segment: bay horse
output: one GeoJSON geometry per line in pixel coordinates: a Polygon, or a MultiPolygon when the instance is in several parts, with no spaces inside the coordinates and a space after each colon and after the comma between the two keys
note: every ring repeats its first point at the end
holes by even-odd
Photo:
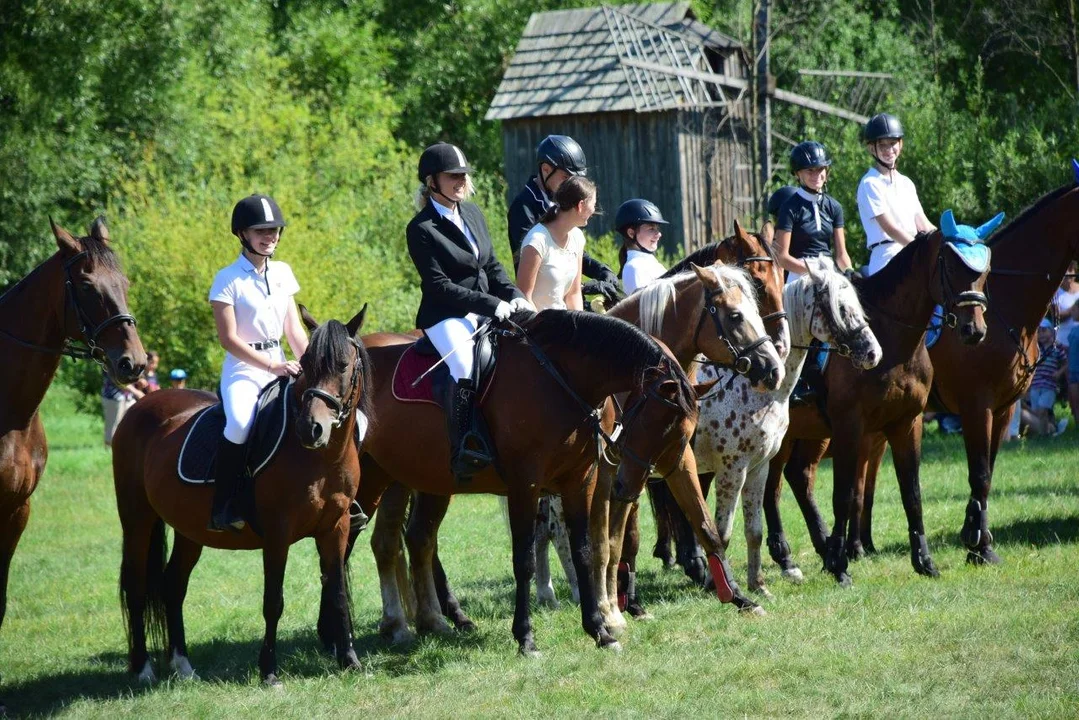
{"type": "Polygon", "coordinates": [[[434,559],[438,526],[454,493],[490,493],[508,496],[516,589],[513,631],[521,655],[536,654],[529,607],[537,501],[541,491],[558,493],[562,498],[572,546],[574,564],[581,581],[582,627],[603,648],[619,647],[603,624],[590,575],[592,560],[588,537],[595,468],[602,452],[601,437],[613,431],[614,415],[605,400],[614,393],[634,390],[642,394],[640,408],[623,431],[625,448],[637,457],[650,458],[665,453],[666,432],[633,433],[636,423],[663,430],[674,422],[690,433],[696,417],[696,395],[683,370],[649,337],[624,321],[588,313],[548,310],[535,315],[520,313],[513,318],[522,328],[499,340],[499,363],[482,408],[497,454],[497,462],[461,485],[449,473],[449,451],[442,409],[432,405],[402,403],[393,397],[390,380],[399,359],[415,337],[385,334],[365,337],[374,367],[376,390],[374,401],[379,418],[364,446],[363,475],[359,501],[369,513],[383,500],[371,542],[379,572],[384,607],[380,631],[397,641],[411,638],[398,581],[401,530],[410,490],[419,491],[428,504],[417,502],[406,538],[417,605],[415,624],[420,632],[448,632],[434,582],[434,559]],[[426,452],[417,454],[414,437],[423,437],[426,452]]]}
{"type": "Polygon", "coordinates": [[[4,359],[4,371],[0,376],[0,626],[6,613],[7,589],[11,559],[30,515],[30,499],[44,471],[48,454],[45,433],[38,410],[64,356],[93,360],[102,366],[118,386],[128,385],[138,379],[146,365],[146,355],[127,305],[127,282],[110,242],[104,218],[95,219],[86,237],[76,238],[49,219],[58,250],[0,297],[0,344],[4,359]]]}
{"type": "Polygon", "coordinates": [[[301,305],[301,316],[313,335],[300,362],[304,373],[286,388],[296,412],[275,456],[254,480],[254,506],[263,534],[256,534],[251,523],[240,533],[211,532],[206,528],[214,487],[182,483],[177,470],[180,451],[198,412],[218,402],[214,394],[193,390],[160,390],[141,400],[123,417],[114,437],[113,468],[117,503],[123,534],[123,557],[120,575],[121,603],[127,629],[129,670],[145,683],[156,679],[147,648],[147,637],[167,651],[171,669],[184,679],[195,675],[188,656],[182,610],[190,576],[205,547],[233,550],[262,550],[264,574],[263,614],[267,625],[258,661],[261,677],[266,685],[279,685],[275,635],[283,607],[282,587],[289,547],[302,538],[313,537],[318,550],[323,583],[322,604],[329,609],[323,625],[341,668],[360,667],[353,647],[345,558],[350,519],[348,509],[358,489],[360,468],[355,433],[357,409],[371,419],[372,368],[363,344],[355,339],[363,323],[366,307],[345,325],[333,319],[320,326],[301,305]],[[166,565],[165,523],[175,528],[172,553],[166,565]]]}
{"type": "MultiPolygon", "coordinates": [[[[994,260],[985,289],[992,302],[987,322],[990,330],[985,342],[973,347],[963,344],[952,334],[945,333],[929,352],[935,374],[930,405],[960,416],[968,464],[970,493],[960,537],[967,551],[967,562],[978,565],[999,563],[988,521],[988,501],[996,458],[1016,400],[1028,389],[1038,358],[1037,329],[1071,261],[1079,256],[1079,162],[1071,161],[1076,180],[1045,195],[989,240],[994,260]]],[[[864,487],[864,505],[860,493],[856,497],[848,542],[854,550],[873,551],[871,520],[877,468],[884,450],[882,441],[876,449],[864,487]]]]}
{"type": "Polygon", "coordinates": [[[851,585],[846,545],[847,529],[859,473],[863,473],[877,432],[883,433],[892,447],[894,464],[908,524],[912,565],[917,573],[934,577],[940,575],[929,553],[922,518],[919,474],[923,413],[934,373],[923,339],[935,305],[944,306],[948,321],[965,344],[976,345],[986,337],[984,289],[989,262],[980,273],[961,260],[960,250],[938,230],[918,236],[875,275],[854,282],[884,356],[874,370],[857,370],[847,363],[830,362],[826,368],[824,408],[802,405],[790,409],[790,424],[783,447],[771,462],[765,498],[769,551],[785,571],[792,567],[789,545],[782,533],[774,490],[786,462],[785,476],[805,515],[815,549],[824,558],[824,567],[843,587],[851,585]],[[812,482],[830,438],[834,455],[832,504],[835,520],[830,536],[812,498],[812,482]]]}

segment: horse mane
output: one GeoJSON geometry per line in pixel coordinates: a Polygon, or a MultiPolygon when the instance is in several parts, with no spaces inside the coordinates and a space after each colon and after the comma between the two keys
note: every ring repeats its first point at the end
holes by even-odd
{"type": "MultiPolygon", "coordinates": [[[[719,259],[720,251],[724,245],[731,242],[736,236],[732,235],[722,240],[710,243],[694,251],[670,268],[662,277],[672,277],[690,270],[690,262],[699,266],[714,265],[719,259]]],[[[764,241],[758,233],[746,233],[751,237],[755,238],[763,248],[768,257],[774,262],[776,261],[775,251],[771,244],[764,241]]]]}
{"type": "MultiPolygon", "coordinates": [[[[639,312],[643,330],[650,335],[658,335],[662,332],[663,320],[667,307],[677,296],[677,285],[681,282],[697,278],[691,270],[671,276],[669,272],[638,292],[641,300],[639,312]]],[[[715,273],[720,285],[725,289],[734,286],[741,290],[748,300],[756,307],[757,300],[756,289],[745,270],[734,266],[708,264],[707,268],[715,273]]]]}
{"type": "Polygon", "coordinates": [[[1069,184],[1049,192],[1037,200],[1023,211],[1018,217],[992,236],[986,243],[989,247],[993,247],[1012,231],[1017,229],[1033,216],[1039,213],[1048,205],[1054,202],[1064,195],[1076,189],[1076,184],[1069,184]]]}
{"type": "Polygon", "coordinates": [[[360,375],[363,389],[356,407],[367,416],[369,423],[373,423],[372,388],[372,364],[364,344],[360,341],[354,346],[347,329],[341,322],[331,319],[316,328],[311,335],[305,355],[309,355],[312,363],[310,369],[316,375],[312,382],[317,383],[326,376],[340,374],[351,360],[354,347],[359,351],[360,375]]]}
{"type": "MultiPolygon", "coordinates": [[[[832,259],[821,256],[803,259],[812,266],[812,272],[785,286],[783,300],[785,309],[801,308],[806,306],[806,297],[815,286],[825,293],[829,304],[827,310],[836,321],[837,326],[846,333],[852,330],[856,321],[865,322],[864,311],[859,303],[854,309],[857,314],[844,317],[840,303],[841,294],[849,281],[838,271],[832,259]]],[[[811,316],[805,316],[801,313],[792,311],[788,316],[792,337],[803,337],[805,329],[802,325],[811,321],[811,316]]],[[[857,294],[852,292],[856,301],[857,294]]]]}
{"type": "Polygon", "coordinates": [[[554,346],[595,359],[610,367],[626,369],[633,375],[635,387],[643,388],[646,371],[666,361],[679,383],[680,388],[677,399],[680,409],[687,414],[696,413],[696,395],[688,378],[677,362],[667,356],[655,340],[639,328],[620,319],[601,314],[576,311],[547,309],[537,314],[519,313],[513,317],[527,332],[531,340],[544,347],[554,346]]]}
{"type": "Polygon", "coordinates": [[[913,271],[915,260],[921,250],[927,243],[932,233],[923,232],[917,234],[914,240],[906,246],[875,274],[869,277],[855,280],[854,285],[863,304],[872,304],[879,305],[891,298],[897,286],[913,271]]]}
{"type": "Polygon", "coordinates": [[[91,235],[78,239],[83,250],[87,255],[93,267],[117,273],[122,272],[118,257],[109,244],[91,235]]]}

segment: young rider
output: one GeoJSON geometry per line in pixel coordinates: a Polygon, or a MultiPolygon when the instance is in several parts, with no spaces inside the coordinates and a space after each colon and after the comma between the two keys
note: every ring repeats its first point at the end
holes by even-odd
{"type": "Polygon", "coordinates": [[[662,235],[660,226],[668,224],[655,204],[647,200],[638,198],[626,201],[618,209],[615,216],[615,229],[622,236],[623,244],[619,254],[620,268],[619,273],[626,293],[630,294],[654,281],[665,273],[666,269],[654,256],[662,235]]]}
{"type": "MultiPolygon", "coordinates": [[[[511,203],[507,214],[509,242],[515,269],[518,268],[523,241],[542,215],[554,204],[552,199],[563,181],[571,177],[583,177],[586,173],[586,159],[583,150],[573,138],[563,135],[549,135],[541,141],[537,148],[536,155],[537,174],[532,176],[511,203]]],[[[584,254],[582,272],[585,277],[592,279],[583,285],[583,292],[588,295],[601,294],[610,303],[617,301],[621,296],[616,275],[603,263],[584,254]]]]}
{"type": "Polygon", "coordinates": [[[882,113],[871,118],[864,128],[864,141],[874,163],[861,179],[857,193],[858,208],[866,236],[867,247],[870,253],[868,274],[873,275],[882,268],[921,232],[928,232],[936,229],[924,213],[913,182],[895,168],[903,147],[904,132],[899,119],[892,115],[882,113]]]}
{"type": "Polygon", "coordinates": [[[819,142],[805,141],[792,148],[789,167],[800,185],[779,208],[776,235],[776,253],[779,264],[788,272],[788,283],[806,272],[805,258],[825,255],[834,257],[837,266],[842,272],[851,269],[851,262],[845,246],[844,215],[841,205],[824,191],[832,162],[825,147],[819,142]]]}
{"type": "Polygon", "coordinates": [[[563,182],[555,193],[554,203],[524,240],[516,283],[526,297],[539,310],[551,308],[577,310],[583,310],[582,285],[582,258],[586,240],[581,229],[595,212],[596,200],[596,189],[594,184],[584,177],[574,176],[563,182]]]}
{"type": "Polygon", "coordinates": [[[286,224],[278,204],[268,196],[255,194],[241,200],[234,207],[231,226],[242,247],[240,257],[217,273],[209,294],[219,341],[226,352],[220,385],[226,421],[218,452],[215,476],[215,490],[209,530],[219,531],[229,528],[240,530],[245,525],[233,503],[246,460],[245,443],[251,428],[258,396],[264,386],[281,376],[300,374],[300,363],[286,359],[280,340],[282,335],[286,337],[294,356],[298,358],[305,352],[308,340],[294,301],[299,286],[290,267],[284,262],[271,260],[286,224]]]}
{"type": "Polygon", "coordinates": [[[482,448],[468,448],[469,452],[462,455],[462,434],[472,426],[474,385],[472,380],[474,335],[485,316],[505,320],[517,309],[534,309],[508,277],[495,255],[483,213],[475,204],[466,201],[473,191],[470,175],[472,171],[460,149],[449,143],[438,143],[425,149],[419,160],[418,175],[421,184],[416,195],[417,213],[407,226],[407,243],[410,256],[420,276],[422,294],[415,325],[422,329],[445,362],[451,376],[452,400],[446,408],[450,433],[451,465],[455,476],[465,477],[490,460],[482,448]]]}

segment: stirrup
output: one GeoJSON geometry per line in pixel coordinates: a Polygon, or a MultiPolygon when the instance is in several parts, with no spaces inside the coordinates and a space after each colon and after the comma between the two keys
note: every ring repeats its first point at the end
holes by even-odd
{"type": "Polygon", "coordinates": [[[245,520],[237,515],[232,511],[231,503],[220,513],[212,515],[206,530],[213,532],[222,532],[227,529],[237,533],[241,532],[246,526],[245,520]]]}

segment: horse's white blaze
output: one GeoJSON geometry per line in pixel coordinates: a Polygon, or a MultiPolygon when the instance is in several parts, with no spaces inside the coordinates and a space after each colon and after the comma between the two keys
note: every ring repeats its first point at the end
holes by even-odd
{"type": "Polygon", "coordinates": [[[149,659],[147,659],[141,671],[139,672],[137,677],[139,682],[145,685],[153,684],[156,680],[156,677],[154,673],[149,659]]]}
{"type": "Polygon", "coordinates": [[[182,655],[175,649],[170,662],[171,669],[182,679],[199,679],[191,665],[187,656],[182,655]]]}

